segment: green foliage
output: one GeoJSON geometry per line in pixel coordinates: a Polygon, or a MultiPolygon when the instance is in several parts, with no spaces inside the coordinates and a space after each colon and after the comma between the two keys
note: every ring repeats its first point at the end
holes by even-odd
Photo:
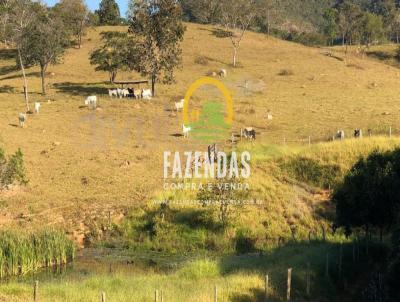
{"type": "Polygon", "coordinates": [[[100,2],[99,9],[95,12],[98,14],[99,18],[99,25],[117,25],[121,23],[121,20],[119,7],[115,0],[103,0],[100,2]]]}
{"type": "Polygon", "coordinates": [[[25,170],[22,151],[20,149],[7,160],[2,149],[0,149],[0,188],[14,183],[22,184],[26,184],[28,181],[25,172],[25,170]]]}
{"type": "Polygon", "coordinates": [[[342,172],[340,166],[336,164],[331,164],[323,163],[317,160],[306,157],[300,156],[292,159],[288,161],[283,161],[282,167],[287,171],[296,179],[300,181],[305,182],[314,186],[323,188],[327,188],[336,184],[341,180],[342,172]]]}
{"type": "Polygon", "coordinates": [[[49,267],[66,264],[67,262],[72,261],[75,255],[75,249],[73,243],[67,238],[63,232],[51,230],[45,230],[37,233],[25,233],[9,231],[4,231],[0,232],[0,277],[23,274],[34,271],[40,268],[49,267]]]}
{"type": "Polygon", "coordinates": [[[323,18],[324,16],[323,31],[324,35],[329,39],[330,44],[333,44],[334,39],[336,39],[338,32],[338,26],[336,22],[338,16],[338,11],[337,10],[333,8],[328,8],[324,13],[323,18]]]}
{"type": "Polygon", "coordinates": [[[90,58],[90,63],[96,66],[95,71],[105,71],[109,73],[109,79],[110,83],[113,83],[117,75],[118,71],[123,70],[128,68],[130,55],[133,58],[132,51],[135,51],[135,47],[132,46],[133,44],[132,40],[129,39],[127,33],[117,32],[102,32],[101,34],[102,46],[91,53],[90,58]]]}
{"type": "Polygon", "coordinates": [[[398,198],[400,195],[400,149],[395,149],[397,150],[384,152],[375,151],[366,158],[362,158],[352,167],[342,183],[335,191],[332,198],[336,205],[336,218],[338,226],[343,226],[349,233],[353,227],[365,227],[367,230],[372,227],[376,227],[383,231],[384,228],[389,228],[397,221],[400,211],[400,202],[398,198]]]}
{"type": "Polygon", "coordinates": [[[256,251],[256,246],[255,248],[256,240],[257,240],[255,235],[248,229],[239,229],[236,231],[236,235],[234,239],[235,245],[235,250],[238,254],[242,254],[254,252],[256,251]]]}
{"type": "Polygon", "coordinates": [[[34,17],[34,21],[29,24],[21,33],[20,45],[19,45],[24,65],[27,66],[39,65],[41,70],[42,86],[42,93],[46,95],[45,74],[49,64],[55,64],[59,62],[66,48],[69,44],[68,37],[68,33],[63,22],[57,14],[52,14],[44,7],[38,8],[34,17]]]}
{"type": "Polygon", "coordinates": [[[135,41],[135,53],[138,53],[138,59],[132,61],[132,68],[138,71],[144,76],[150,76],[152,84],[152,94],[155,95],[155,86],[156,82],[161,81],[166,84],[171,84],[174,80],[174,69],[181,63],[181,52],[180,43],[183,39],[185,28],[182,22],[182,11],[180,6],[176,1],[172,0],[157,1],[155,0],[138,0],[131,3],[129,17],[129,31],[134,35],[135,41]]]}
{"type": "Polygon", "coordinates": [[[86,28],[89,24],[88,13],[89,13],[88,9],[85,4],[82,0],[62,0],[54,6],[54,10],[57,15],[61,18],[65,27],[69,34],[75,38],[75,42],[80,48],[82,41],[82,37],[85,33],[86,28]]]}

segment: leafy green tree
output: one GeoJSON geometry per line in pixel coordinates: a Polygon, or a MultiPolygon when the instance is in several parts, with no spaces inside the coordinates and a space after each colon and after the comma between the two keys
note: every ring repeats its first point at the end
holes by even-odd
{"type": "Polygon", "coordinates": [[[68,32],[75,38],[75,42],[80,49],[82,42],[82,38],[89,23],[88,14],[89,12],[83,0],[61,0],[54,8],[54,10],[60,17],[64,23],[68,32]]]}
{"type": "Polygon", "coordinates": [[[347,51],[347,46],[358,40],[360,31],[359,32],[360,27],[363,17],[363,13],[359,5],[355,4],[348,0],[345,1],[338,5],[338,18],[337,23],[342,36],[342,41],[344,45],[346,42],[346,53],[347,51]]]}
{"type": "Polygon", "coordinates": [[[181,52],[180,43],[183,39],[185,28],[181,20],[182,16],[181,6],[174,0],[137,0],[130,3],[129,22],[129,31],[134,35],[135,43],[135,49],[134,53],[140,54],[130,61],[130,67],[141,73],[144,76],[149,76],[151,80],[151,84],[152,94],[155,95],[155,85],[159,80],[168,85],[174,81],[174,69],[181,63],[181,52]]]}
{"type": "Polygon", "coordinates": [[[384,30],[384,25],[382,19],[382,17],[368,12],[366,12],[363,17],[362,24],[362,44],[367,45],[367,48],[374,41],[380,40],[383,36],[385,31],[384,30]]]}
{"type": "Polygon", "coordinates": [[[333,193],[332,199],[336,206],[336,224],[345,228],[348,234],[353,228],[364,227],[367,233],[373,227],[380,229],[381,238],[383,230],[392,227],[399,217],[400,205],[400,149],[396,149],[395,151],[382,153],[377,151],[374,152],[366,158],[362,158],[352,167],[342,183],[333,193]]]}
{"type": "Polygon", "coordinates": [[[43,6],[37,13],[34,20],[22,33],[20,47],[22,55],[22,60],[25,66],[30,66],[37,65],[40,67],[42,94],[46,95],[46,89],[45,78],[47,69],[50,64],[58,64],[67,47],[69,45],[68,36],[63,23],[61,19],[56,16],[49,14],[48,10],[43,6]]]}
{"type": "Polygon", "coordinates": [[[211,23],[216,23],[219,18],[221,14],[221,6],[219,0],[182,0],[180,1],[184,15],[189,21],[208,24],[211,23]]]}
{"type": "Polygon", "coordinates": [[[102,46],[91,53],[90,58],[90,63],[96,66],[95,71],[105,71],[109,73],[109,79],[110,83],[113,83],[117,75],[118,71],[128,68],[128,60],[130,52],[134,47],[128,44],[133,42],[128,38],[128,33],[118,32],[102,32],[101,34],[102,46]]]}
{"type": "Polygon", "coordinates": [[[115,0],[103,0],[100,2],[99,9],[96,11],[99,16],[99,21],[100,25],[117,25],[121,23],[121,20],[119,7],[115,0]]]}
{"type": "Polygon", "coordinates": [[[333,45],[334,40],[337,36],[338,32],[338,26],[336,22],[338,15],[338,14],[337,10],[333,8],[329,8],[324,12],[323,19],[324,17],[323,31],[324,35],[328,38],[330,45],[333,45]]]}

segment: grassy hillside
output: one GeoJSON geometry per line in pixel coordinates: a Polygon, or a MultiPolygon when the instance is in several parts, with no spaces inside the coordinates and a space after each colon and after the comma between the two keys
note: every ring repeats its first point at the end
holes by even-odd
{"type": "MultiPolygon", "coordinates": [[[[188,24],[183,45],[183,67],[176,71],[176,83],[170,86],[158,85],[158,96],[150,102],[110,100],[105,94],[107,74],[94,71],[88,60],[89,52],[99,44],[99,32],[113,28],[97,28],[90,30],[81,49],[69,49],[62,64],[49,67],[49,96],[39,96],[40,80],[37,67],[28,71],[31,102],[40,100],[43,104],[40,115],[30,116],[26,130],[16,127],[18,113],[24,110],[21,75],[14,67],[13,50],[1,49],[0,139],[2,147],[10,154],[21,148],[24,153],[29,181],[29,186],[0,194],[2,208],[1,225],[20,225],[27,227],[39,224],[56,224],[65,226],[79,233],[89,228],[95,218],[106,222],[110,210],[114,221],[119,221],[127,213],[126,208],[150,199],[162,189],[162,151],[168,150],[202,149],[206,147],[193,139],[185,140],[174,135],[181,132],[181,113],[170,112],[174,101],[181,98],[191,83],[211,70],[228,69],[228,77],[222,80],[234,95],[234,132],[244,126],[256,127],[258,134],[257,141],[261,143],[251,147],[260,150],[254,157],[262,159],[275,152],[291,153],[288,148],[271,146],[271,144],[283,145],[284,139],[288,145],[296,145],[305,141],[327,140],[339,129],[346,129],[348,137],[353,128],[372,129],[374,133],[387,132],[390,125],[396,135],[400,108],[396,99],[400,91],[398,69],[367,59],[353,58],[347,63],[325,54],[326,50],[305,47],[249,32],[239,52],[240,67],[235,69],[230,67],[231,51],[229,39],[217,37],[215,30],[212,26],[188,24]],[[82,107],[84,98],[92,94],[99,95],[101,108],[93,113],[82,107]],[[272,111],[273,121],[266,119],[267,111],[272,111]]],[[[253,166],[258,195],[268,200],[296,200],[298,192],[292,193],[278,177],[264,168],[274,170],[275,165],[261,161],[253,166]]],[[[220,97],[213,88],[202,88],[194,99],[220,97]]],[[[121,73],[117,79],[138,79],[139,75],[132,73],[121,73]]],[[[288,171],[293,174],[293,165],[288,164],[288,171]]],[[[222,142],[227,151],[231,147],[222,142]]]]}

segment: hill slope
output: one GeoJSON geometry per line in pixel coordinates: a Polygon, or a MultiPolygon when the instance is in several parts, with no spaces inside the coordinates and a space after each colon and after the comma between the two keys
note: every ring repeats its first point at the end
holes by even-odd
{"type": "MultiPolygon", "coordinates": [[[[9,154],[19,148],[23,150],[30,182],[27,187],[0,195],[3,202],[3,226],[17,223],[24,226],[41,225],[47,223],[84,228],[96,217],[107,219],[109,210],[115,219],[126,212],[126,207],[148,200],[162,189],[162,151],[167,150],[186,150],[206,147],[193,139],[185,140],[175,135],[181,131],[181,114],[172,112],[173,102],[181,98],[191,83],[211,70],[228,69],[228,77],[221,80],[234,94],[234,132],[244,126],[255,126],[259,134],[257,140],[265,145],[308,141],[310,135],[312,141],[330,138],[338,129],[345,129],[348,136],[353,128],[370,128],[375,132],[387,132],[390,125],[394,134],[400,131],[396,126],[399,120],[400,108],[396,99],[400,92],[398,69],[367,59],[353,57],[345,61],[326,54],[327,50],[306,47],[249,32],[243,41],[239,54],[240,68],[234,69],[230,66],[232,52],[228,38],[217,38],[215,29],[211,26],[188,24],[183,45],[183,67],[176,71],[176,84],[169,86],[159,85],[156,98],[149,102],[138,102],[111,100],[105,93],[107,74],[95,71],[88,61],[89,52],[99,45],[99,32],[113,28],[96,28],[90,31],[81,49],[68,49],[63,64],[49,67],[49,97],[38,95],[40,82],[36,67],[29,70],[30,101],[42,101],[43,105],[40,115],[30,116],[26,130],[16,127],[18,112],[25,110],[21,93],[22,81],[18,71],[13,70],[12,50],[1,49],[0,139],[2,145],[9,154]],[[82,107],[84,98],[92,93],[100,97],[101,110],[90,112],[82,107]],[[265,119],[269,109],[273,114],[273,121],[265,119]]],[[[215,89],[203,88],[197,92],[195,100],[205,97],[221,98],[215,89]]],[[[265,176],[253,179],[266,189],[260,192],[267,195],[274,191],[268,184],[267,171],[265,176]]],[[[132,73],[121,73],[117,79],[138,79],[139,75],[132,73]]],[[[255,170],[262,169],[263,164],[259,163],[255,170]]],[[[260,147],[260,155],[268,151],[260,147]]],[[[288,188],[284,186],[279,189],[284,193],[288,188]]]]}

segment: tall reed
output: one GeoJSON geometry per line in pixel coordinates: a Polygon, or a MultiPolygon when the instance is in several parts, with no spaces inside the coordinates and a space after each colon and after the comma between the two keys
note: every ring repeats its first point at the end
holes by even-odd
{"type": "Polygon", "coordinates": [[[0,231],[0,278],[6,276],[24,274],[34,271],[40,268],[61,265],[73,260],[75,253],[75,249],[71,240],[69,240],[63,232],[54,230],[45,230],[37,232],[24,234],[16,231],[0,231]]]}

